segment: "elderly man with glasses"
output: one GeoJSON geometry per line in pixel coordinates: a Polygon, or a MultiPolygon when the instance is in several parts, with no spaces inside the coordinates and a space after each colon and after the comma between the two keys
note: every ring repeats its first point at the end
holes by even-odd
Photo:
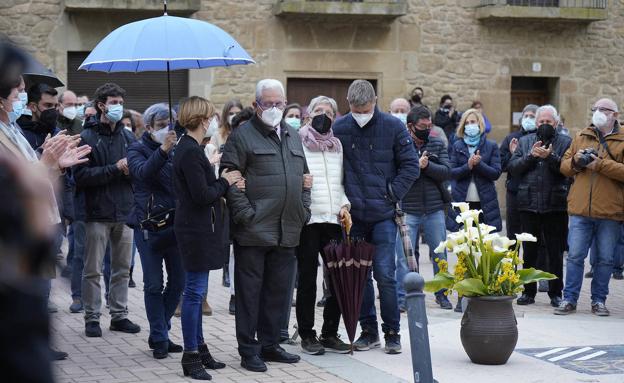
{"type": "Polygon", "coordinates": [[[621,226],[624,219],[624,194],[621,189],[624,178],[624,135],[618,122],[619,114],[617,104],[612,100],[604,98],[597,101],[592,108],[593,115],[590,126],[581,131],[575,138],[563,158],[560,169],[564,176],[575,177],[568,198],[568,212],[570,216],[568,242],[569,250],[566,268],[566,279],[563,293],[564,299],[554,313],[558,315],[567,315],[575,312],[583,277],[584,261],[593,240],[597,249],[594,266],[594,274],[591,284],[591,312],[599,316],[608,316],[609,312],[605,305],[610,277],[613,269],[614,252],[621,235],[621,226]]]}
{"type": "Polygon", "coordinates": [[[288,353],[279,346],[282,313],[288,302],[289,289],[294,272],[295,249],[298,245],[302,228],[310,218],[310,194],[311,182],[304,184],[304,176],[308,171],[302,143],[296,130],[281,119],[287,103],[283,86],[278,80],[266,79],[258,83],[256,89],[255,114],[251,119],[233,132],[225,145],[221,162],[221,169],[239,170],[246,181],[245,191],[233,186],[228,190],[227,199],[232,221],[235,261],[236,331],[239,353],[242,357],[241,366],[249,371],[262,372],[268,370],[264,362],[297,363],[300,356],[288,353]]]}

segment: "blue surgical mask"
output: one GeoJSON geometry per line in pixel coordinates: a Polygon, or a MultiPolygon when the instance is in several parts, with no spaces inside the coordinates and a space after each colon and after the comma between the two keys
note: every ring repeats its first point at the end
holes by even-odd
{"type": "Polygon", "coordinates": [[[24,106],[21,100],[17,100],[19,101],[15,101],[12,103],[13,111],[17,116],[17,118],[22,115],[24,108],[24,106]]]}
{"type": "Polygon", "coordinates": [[[522,127],[525,131],[530,132],[532,132],[536,130],[537,129],[535,121],[535,118],[530,118],[526,117],[522,119],[522,127]]]}
{"type": "Polygon", "coordinates": [[[405,126],[407,123],[407,114],[405,113],[392,113],[392,115],[400,120],[405,126]]]}
{"type": "Polygon", "coordinates": [[[106,116],[111,122],[116,123],[122,119],[123,111],[123,105],[119,104],[113,104],[115,105],[111,105],[107,106],[108,110],[106,113],[106,116]]]}
{"type": "Polygon", "coordinates": [[[466,135],[471,137],[480,136],[480,128],[478,124],[466,124],[464,128],[464,135],[466,135]]]}
{"type": "Polygon", "coordinates": [[[18,98],[19,98],[23,105],[23,108],[26,108],[26,106],[28,103],[28,94],[25,92],[19,92],[18,94],[18,98]]]}
{"type": "Polygon", "coordinates": [[[294,129],[299,130],[301,126],[301,121],[299,118],[293,117],[291,118],[286,118],[285,121],[288,124],[294,128],[294,129]]]}
{"type": "Polygon", "coordinates": [[[84,120],[85,116],[85,105],[81,105],[83,106],[79,106],[76,110],[76,115],[78,119],[83,120],[84,120]]]}

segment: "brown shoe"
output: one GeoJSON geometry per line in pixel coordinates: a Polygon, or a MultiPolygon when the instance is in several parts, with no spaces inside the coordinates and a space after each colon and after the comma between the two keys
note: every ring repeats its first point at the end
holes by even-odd
{"type": "Polygon", "coordinates": [[[204,300],[202,304],[202,311],[203,315],[208,316],[212,316],[213,312],[212,309],[208,303],[207,300],[204,300]]]}

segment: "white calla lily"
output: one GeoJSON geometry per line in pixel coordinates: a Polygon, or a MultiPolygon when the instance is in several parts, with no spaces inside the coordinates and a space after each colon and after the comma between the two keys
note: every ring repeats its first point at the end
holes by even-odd
{"type": "Polygon", "coordinates": [[[496,227],[481,223],[479,226],[482,233],[483,234],[489,234],[495,231],[496,231],[496,227]]]}
{"type": "Polygon", "coordinates": [[[523,233],[519,234],[516,234],[516,239],[520,242],[537,242],[537,238],[531,234],[527,233],[523,233]]]}
{"type": "Polygon", "coordinates": [[[493,233],[489,234],[485,234],[483,237],[483,242],[488,245],[492,245],[495,240],[500,238],[500,235],[497,233],[493,233]]]}
{"type": "Polygon", "coordinates": [[[493,240],[492,245],[493,246],[495,251],[498,252],[504,252],[506,251],[512,246],[516,243],[516,240],[511,240],[506,237],[503,236],[499,236],[499,237],[493,240]]]}
{"type": "Polygon", "coordinates": [[[457,208],[459,208],[461,213],[463,213],[469,210],[469,204],[465,202],[453,202],[452,205],[452,207],[457,208]]]}
{"type": "Polygon", "coordinates": [[[467,243],[463,243],[453,248],[453,252],[456,254],[466,254],[464,255],[470,254],[470,248],[468,244],[467,243]]]}
{"type": "Polygon", "coordinates": [[[445,249],[447,246],[448,241],[443,241],[434,249],[434,253],[442,253],[446,250],[445,249]]]}

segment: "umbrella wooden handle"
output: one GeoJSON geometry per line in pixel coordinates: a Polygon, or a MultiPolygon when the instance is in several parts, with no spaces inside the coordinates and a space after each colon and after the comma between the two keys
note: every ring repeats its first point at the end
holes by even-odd
{"type": "Polygon", "coordinates": [[[347,236],[349,237],[352,226],[353,225],[351,216],[349,212],[345,210],[341,219],[341,224],[344,228],[347,236]]]}

